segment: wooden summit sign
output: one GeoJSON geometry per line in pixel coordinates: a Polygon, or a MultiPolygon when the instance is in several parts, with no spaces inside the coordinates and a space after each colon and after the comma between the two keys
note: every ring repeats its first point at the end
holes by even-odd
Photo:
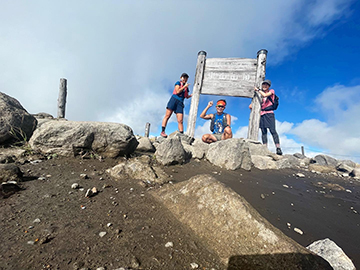
{"type": "Polygon", "coordinates": [[[256,73],[256,59],[232,58],[211,58],[206,60],[203,82],[201,92],[201,94],[218,95],[231,96],[252,98],[254,91],[254,85],[256,73]]]}
{"type": "Polygon", "coordinates": [[[265,79],[265,71],[267,50],[260,50],[257,54],[257,59],[245,58],[212,58],[206,59],[206,52],[202,51],[198,52],[198,57],[192,98],[191,102],[187,132],[189,136],[194,137],[200,94],[241,97],[252,98],[252,108],[249,122],[248,139],[258,140],[260,116],[260,103],[261,99],[258,93],[253,90],[255,86],[260,87],[261,82],[265,79]]]}

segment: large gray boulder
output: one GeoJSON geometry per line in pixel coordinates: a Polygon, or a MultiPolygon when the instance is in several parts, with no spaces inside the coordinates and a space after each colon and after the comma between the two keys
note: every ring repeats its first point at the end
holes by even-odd
{"type": "Polygon", "coordinates": [[[174,138],[168,138],[159,144],[156,149],[155,156],[158,162],[163,165],[167,165],[180,164],[184,163],[186,159],[186,153],[181,142],[180,138],[176,136],[172,137],[174,138]]]}
{"type": "Polygon", "coordinates": [[[9,96],[4,93],[0,92],[0,144],[10,143],[14,141],[27,141],[32,136],[33,132],[36,128],[37,124],[37,120],[23,108],[19,101],[14,98],[9,96]]]}
{"type": "Polygon", "coordinates": [[[317,165],[326,166],[332,167],[335,168],[338,162],[336,159],[327,155],[323,155],[322,154],[318,155],[313,158],[312,157],[311,163],[316,163],[317,165]]]}
{"type": "Polygon", "coordinates": [[[271,156],[272,154],[265,145],[264,146],[261,142],[248,139],[244,139],[244,142],[249,149],[250,154],[252,155],[267,156],[271,156]]]}
{"type": "Polygon", "coordinates": [[[29,142],[32,148],[46,154],[51,154],[55,153],[64,156],[73,156],[85,151],[92,151],[102,156],[113,158],[130,154],[134,152],[138,144],[131,128],[126,125],[117,123],[87,122],[63,121],[55,121],[53,120],[45,122],[38,128],[35,131],[29,142]]]}
{"type": "Polygon", "coordinates": [[[136,158],[125,160],[112,168],[107,170],[110,175],[117,180],[124,180],[129,178],[139,180],[146,184],[163,184],[169,181],[169,177],[160,167],[152,166],[150,157],[143,155],[143,156],[136,158]]]}
{"type": "Polygon", "coordinates": [[[359,167],[355,167],[357,168],[354,168],[350,174],[350,176],[351,176],[355,177],[360,178],[360,168],[359,167]]]}
{"type": "Polygon", "coordinates": [[[228,269],[331,269],[327,262],[316,256],[285,235],[266,220],[242,197],[209,175],[197,175],[187,181],[172,185],[168,185],[152,192],[153,196],[167,207],[178,220],[190,228],[225,264],[229,263],[228,269]]]}
{"type": "Polygon", "coordinates": [[[229,139],[212,143],[206,153],[206,158],[213,164],[222,168],[225,168],[229,170],[235,170],[241,168],[247,170],[251,170],[252,165],[250,153],[249,148],[244,139],[233,138],[229,139]]]}
{"type": "Polygon", "coordinates": [[[276,162],[277,168],[280,169],[291,168],[295,168],[300,167],[302,160],[292,155],[284,155],[283,158],[277,161],[276,162]]]}
{"type": "Polygon", "coordinates": [[[272,157],[268,156],[256,155],[251,155],[251,159],[254,167],[259,169],[261,170],[274,169],[278,169],[276,162],[277,161],[274,161],[272,157]]]}
{"type": "Polygon", "coordinates": [[[190,145],[183,142],[182,141],[183,148],[184,146],[185,151],[189,152],[192,158],[197,159],[203,159],[205,155],[205,154],[209,148],[209,144],[202,142],[202,140],[200,139],[195,139],[193,143],[190,145]]]}
{"type": "Polygon", "coordinates": [[[137,151],[144,152],[155,152],[156,149],[155,148],[152,143],[148,137],[140,137],[138,140],[139,144],[136,149],[137,151]]]}
{"type": "Polygon", "coordinates": [[[354,265],[350,259],[336,243],[331,240],[327,238],[325,239],[316,241],[308,246],[307,245],[307,249],[311,250],[311,251],[320,256],[330,263],[334,270],[354,270],[356,269],[354,265]]]}

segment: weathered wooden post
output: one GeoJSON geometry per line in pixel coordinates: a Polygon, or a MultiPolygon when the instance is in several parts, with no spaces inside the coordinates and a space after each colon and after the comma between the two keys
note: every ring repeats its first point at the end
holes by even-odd
{"type": "MultiPolygon", "coordinates": [[[[252,109],[250,115],[248,131],[248,139],[254,140],[258,140],[259,128],[260,119],[261,103],[261,97],[259,93],[254,91],[254,96],[252,100],[252,109]]],[[[264,81],[265,77],[266,59],[268,51],[264,49],[261,50],[257,52],[257,66],[255,82],[255,86],[257,87],[261,87],[261,82],[264,81]]]]}
{"type": "Polygon", "coordinates": [[[60,118],[65,118],[66,97],[67,95],[67,81],[65,78],[61,78],[60,81],[59,91],[58,104],[58,113],[57,117],[60,118]]]}
{"type": "Polygon", "coordinates": [[[149,121],[148,123],[147,121],[145,128],[145,137],[149,137],[150,125],[149,121]]]}
{"type": "Polygon", "coordinates": [[[304,146],[301,146],[301,151],[302,155],[305,155],[304,148],[304,146]]]}
{"type": "Polygon", "coordinates": [[[203,81],[204,72],[206,56],[206,52],[201,50],[198,54],[197,64],[195,77],[192,96],[191,99],[191,104],[189,114],[188,124],[186,134],[191,137],[194,137],[196,121],[201,90],[203,81]]]}

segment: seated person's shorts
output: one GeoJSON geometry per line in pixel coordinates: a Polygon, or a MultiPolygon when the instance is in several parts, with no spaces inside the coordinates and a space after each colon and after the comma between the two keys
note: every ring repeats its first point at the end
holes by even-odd
{"type": "Polygon", "coordinates": [[[223,133],[214,133],[216,134],[211,134],[217,139],[215,140],[220,141],[222,138],[223,133]]]}

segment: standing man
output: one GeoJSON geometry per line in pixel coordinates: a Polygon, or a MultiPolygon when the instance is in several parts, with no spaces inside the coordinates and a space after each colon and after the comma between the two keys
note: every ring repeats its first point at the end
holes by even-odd
{"type": "Polygon", "coordinates": [[[201,119],[211,120],[210,130],[214,133],[211,134],[204,134],[202,137],[202,141],[209,144],[218,141],[227,139],[232,138],[232,131],[230,126],[231,124],[231,116],[224,112],[226,104],[225,100],[222,99],[217,101],[216,105],[216,109],[217,113],[215,114],[206,114],[208,109],[213,106],[213,101],[210,101],[207,106],[200,115],[201,119]]]}
{"type": "MultiPolygon", "coordinates": [[[[271,134],[272,134],[273,140],[276,146],[276,154],[282,155],[282,151],[280,145],[279,137],[276,131],[275,122],[275,118],[274,111],[270,109],[274,102],[275,98],[275,91],[272,89],[270,89],[271,84],[271,80],[266,80],[262,82],[261,90],[255,87],[255,91],[258,91],[262,98],[261,110],[260,127],[262,134],[262,140],[263,144],[267,146],[267,129],[269,129],[271,134]]],[[[248,108],[252,109],[251,103],[248,108]]]]}
{"type": "Polygon", "coordinates": [[[193,95],[189,95],[189,88],[188,90],[189,83],[187,83],[188,78],[189,78],[188,74],[185,73],[181,74],[180,81],[176,81],[173,93],[167,105],[166,109],[166,113],[163,119],[162,124],[162,131],[160,135],[165,138],[167,138],[167,133],[166,135],[165,130],[167,123],[173,112],[175,112],[177,119],[178,125],[178,129],[180,133],[183,133],[183,118],[184,104],[184,100],[185,98],[189,98],[193,95]]]}

